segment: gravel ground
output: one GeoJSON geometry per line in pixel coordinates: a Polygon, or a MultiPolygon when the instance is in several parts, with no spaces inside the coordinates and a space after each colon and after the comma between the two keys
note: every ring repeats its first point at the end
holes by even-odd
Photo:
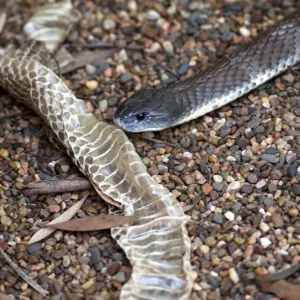
{"type": "MultiPolygon", "coordinates": [[[[170,190],[183,205],[196,205],[187,213],[192,217],[187,227],[192,243],[192,258],[194,284],[191,299],[278,299],[273,296],[261,293],[253,282],[256,276],[276,273],[300,261],[300,167],[300,75],[299,68],[295,67],[236,102],[182,126],[155,133],[143,133],[143,138],[131,135],[134,144],[153,178],[170,190]],[[148,138],[160,140],[150,142],[148,138]]],[[[82,16],[78,25],[65,43],[74,55],[87,49],[79,46],[114,45],[116,50],[112,57],[105,62],[99,61],[64,75],[64,80],[79,98],[83,98],[98,118],[110,122],[118,104],[143,86],[154,87],[190,76],[201,69],[208,67],[219,57],[226,55],[280,18],[292,11],[297,1],[220,1],[134,1],[74,1],[82,16]]],[[[0,91],[0,114],[18,113],[22,115],[0,119],[0,245],[22,270],[51,292],[51,299],[118,299],[121,287],[130,277],[131,268],[123,253],[107,231],[74,234],[57,231],[45,241],[26,247],[30,236],[40,228],[40,224],[51,220],[80,198],[80,193],[69,193],[24,197],[21,192],[22,187],[31,182],[81,177],[79,173],[65,155],[48,142],[41,120],[26,108],[0,91]]],[[[42,0],[10,1],[1,1],[9,16],[0,40],[1,47],[15,40],[23,42],[22,26],[33,12],[33,6],[47,2],[42,0]]],[[[0,257],[0,299],[39,299],[43,298],[18,277],[0,257]]],[[[93,192],[76,216],[82,217],[108,211],[106,206],[93,192]]],[[[299,285],[299,271],[288,280],[299,285]]]]}

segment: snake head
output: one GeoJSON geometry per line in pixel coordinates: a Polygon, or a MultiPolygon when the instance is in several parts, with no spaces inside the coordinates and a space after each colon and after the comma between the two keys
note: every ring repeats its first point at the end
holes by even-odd
{"type": "Polygon", "coordinates": [[[115,114],[114,121],[116,125],[126,131],[132,132],[155,131],[163,130],[173,125],[177,115],[170,105],[172,102],[171,96],[162,89],[154,90],[156,89],[145,89],[139,91],[120,105],[115,114]],[[168,94],[168,97],[165,96],[168,94]]]}

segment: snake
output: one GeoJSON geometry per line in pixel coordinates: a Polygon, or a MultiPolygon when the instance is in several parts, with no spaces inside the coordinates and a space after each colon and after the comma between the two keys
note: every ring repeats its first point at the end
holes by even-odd
{"type": "Polygon", "coordinates": [[[179,125],[200,117],[225,105],[239,98],[288,69],[300,61],[300,12],[299,8],[282,21],[277,23],[259,34],[250,42],[241,47],[229,56],[219,60],[211,67],[184,80],[173,83],[159,89],[142,89],[121,104],[115,114],[114,119],[115,124],[124,130],[131,132],[156,131],[179,125]]]}
{"type": "MultiPolygon", "coordinates": [[[[110,199],[109,204],[109,214],[119,215],[136,216],[136,222],[112,228],[110,233],[124,251],[132,266],[132,274],[127,283],[122,287],[120,299],[127,300],[157,300],[188,299],[193,285],[192,272],[190,260],[191,243],[187,233],[186,225],[189,219],[174,195],[150,176],[145,165],[136,151],[134,146],[123,131],[117,127],[98,120],[91,112],[83,100],[77,98],[60,77],[47,66],[52,57],[43,43],[34,40],[29,45],[25,45],[16,50],[6,51],[4,56],[0,60],[0,86],[18,101],[24,104],[35,112],[44,122],[51,141],[66,151],[76,166],[88,178],[99,193],[104,196],[104,200],[110,199]]],[[[40,14],[49,18],[47,22],[52,26],[56,24],[53,20],[54,16],[67,15],[62,8],[62,4],[50,3],[40,14]]],[[[65,0],[65,10],[70,9],[70,2],[65,0]]],[[[60,23],[59,26],[68,26],[68,22],[60,23]]],[[[55,38],[50,34],[50,41],[55,38]]],[[[44,36],[46,30],[42,30],[44,36]]],[[[55,48],[51,43],[51,49],[55,48]]]]}

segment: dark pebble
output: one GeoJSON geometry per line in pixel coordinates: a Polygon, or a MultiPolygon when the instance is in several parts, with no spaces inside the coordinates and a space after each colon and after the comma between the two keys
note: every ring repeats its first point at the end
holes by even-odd
{"type": "Polygon", "coordinates": [[[127,72],[125,72],[125,73],[121,75],[120,80],[121,84],[122,82],[123,84],[128,82],[132,80],[133,76],[131,73],[127,72]]]}
{"type": "Polygon", "coordinates": [[[224,218],[222,214],[217,214],[213,216],[213,222],[217,223],[218,224],[223,224],[224,218]]]}
{"type": "Polygon", "coordinates": [[[265,198],[263,201],[263,204],[267,207],[275,205],[275,202],[269,198],[265,198]]]}
{"type": "Polygon", "coordinates": [[[228,42],[232,40],[234,36],[234,33],[230,32],[226,32],[222,34],[221,33],[220,40],[224,42],[228,42]]]}
{"type": "Polygon", "coordinates": [[[181,75],[179,76],[186,74],[188,70],[189,66],[189,63],[183,63],[177,70],[178,75],[181,75]]]}
{"type": "Polygon", "coordinates": [[[266,154],[274,155],[278,153],[277,149],[274,147],[270,147],[265,151],[265,155],[266,154]]]}
{"type": "Polygon", "coordinates": [[[220,129],[219,133],[220,137],[224,138],[224,137],[228,136],[231,132],[231,128],[227,126],[222,126],[220,129]]]}
{"type": "Polygon", "coordinates": [[[199,12],[197,11],[192,13],[191,13],[187,20],[189,24],[195,26],[202,25],[206,23],[204,19],[202,19],[199,12]]]}
{"type": "Polygon", "coordinates": [[[233,284],[230,278],[228,277],[224,278],[221,282],[220,288],[220,292],[222,296],[228,296],[230,291],[233,286],[233,284]]]}
{"type": "Polygon", "coordinates": [[[116,105],[118,101],[119,100],[115,97],[110,97],[108,100],[108,106],[111,107],[117,106],[116,105]]]}
{"type": "Polygon", "coordinates": [[[231,208],[233,212],[237,213],[242,207],[242,204],[240,202],[236,202],[231,208]]]}
{"type": "Polygon", "coordinates": [[[287,171],[287,175],[291,178],[295,177],[297,174],[297,172],[298,166],[297,166],[291,165],[293,166],[288,166],[287,171]]]}
{"type": "Polygon", "coordinates": [[[265,154],[265,153],[261,155],[260,156],[261,159],[271,163],[278,163],[280,161],[280,157],[275,155],[269,154],[265,154]]]}
{"type": "Polygon", "coordinates": [[[41,252],[42,248],[42,244],[38,242],[39,243],[36,243],[32,244],[27,247],[27,251],[31,254],[39,254],[41,252]]]}
{"type": "Polygon", "coordinates": [[[116,274],[120,268],[122,266],[117,262],[115,262],[111,264],[108,269],[108,274],[112,276],[116,274]]]}
{"type": "Polygon", "coordinates": [[[248,184],[246,184],[242,186],[240,190],[241,193],[244,193],[249,195],[250,194],[253,192],[253,188],[252,185],[248,184]]]}
{"type": "Polygon", "coordinates": [[[103,269],[104,265],[102,261],[101,261],[96,264],[95,265],[95,270],[99,272],[100,271],[103,269]]]}
{"type": "Polygon", "coordinates": [[[219,286],[219,282],[217,278],[216,277],[209,274],[206,277],[208,283],[215,289],[217,289],[219,286]]]}
{"type": "Polygon", "coordinates": [[[223,190],[224,184],[220,182],[215,182],[212,184],[212,188],[213,187],[215,191],[221,192],[223,190]]]}
{"type": "Polygon", "coordinates": [[[39,173],[39,177],[43,180],[57,180],[57,177],[55,176],[53,176],[49,174],[42,171],[39,173]]]}
{"type": "Polygon", "coordinates": [[[97,71],[97,72],[99,75],[103,73],[106,69],[110,68],[110,64],[106,62],[102,62],[104,63],[100,63],[98,68],[97,71]]]}
{"type": "Polygon", "coordinates": [[[300,184],[293,184],[292,188],[292,192],[297,196],[299,196],[300,194],[300,184]]]}
{"type": "Polygon", "coordinates": [[[94,265],[98,264],[99,261],[100,263],[101,259],[101,255],[100,251],[98,247],[94,247],[90,249],[91,255],[91,260],[94,265]]]}
{"type": "Polygon", "coordinates": [[[238,146],[242,149],[246,148],[249,144],[250,146],[250,142],[249,139],[244,138],[240,138],[238,141],[238,146]]]}
{"type": "Polygon", "coordinates": [[[62,274],[62,270],[58,267],[55,267],[54,269],[54,273],[57,275],[61,275],[62,274]]]}
{"type": "Polygon", "coordinates": [[[250,122],[249,120],[248,127],[249,127],[253,129],[254,129],[260,125],[261,123],[261,122],[260,118],[259,118],[255,116],[253,116],[251,120],[250,122]]]}
{"type": "Polygon", "coordinates": [[[234,252],[238,247],[238,245],[234,242],[230,242],[228,246],[228,250],[231,256],[232,252],[233,254],[234,252]]]}

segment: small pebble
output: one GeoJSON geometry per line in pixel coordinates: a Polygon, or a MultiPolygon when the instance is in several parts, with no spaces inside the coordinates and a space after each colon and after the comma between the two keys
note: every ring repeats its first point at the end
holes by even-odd
{"type": "Polygon", "coordinates": [[[231,268],[227,271],[229,272],[229,276],[231,280],[234,284],[237,284],[240,280],[239,276],[235,269],[236,268],[231,268]]]}
{"type": "Polygon", "coordinates": [[[88,89],[93,90],[97,89],[99,85],[99,83],[95,80],[89,80],[91,81],[87,81],[85,84],[88,89]]]}
{"type": "Polygon", "coordinates": [[[155,21],[160,18],[160,16],[158,12],[152,9],[150,10],[148,10],[146,14],[146,17],[150,20],[155,21]]]}
{"type": "Polygon", "coordinates": [[[231,193],[229,192],[231,192],[240,190],[241,186],[240,182],[236,181],[232,182],[227,186],[227,192],[231,193]]]}
{"type": "Polygon", "coordinates": [[[105,19],[103,23],[103,26],[105,30],[107,30],[114,29],[116,26],[116,22],[114,20],[110,19],[105,19]]]}
{"type": "Polygon", "coordinates": [[[260,243],[264,249],[265,248],[266,248],[272,244],[272,243],[268,238],[264,237],[262,238],[260,238],[260,243]]]}
{"type": "Polygon", "coordinates": [[[224,215],[229,221],[233,221],[235,218],[235,214],[230,211],[227,211],[224,215]]]}
{"type": "Polygon", "coordinates": [[[299,212],[297,208],[293,208],[289,209],[288,213],[291,217],[295,217],[299,215],[299,212]]]}
{"type": "Polygon", "coordinates": [[[6,158],[10,155],[9,154],[8,150],[4,149],[0,149],[0,158],[6,158]]]}

